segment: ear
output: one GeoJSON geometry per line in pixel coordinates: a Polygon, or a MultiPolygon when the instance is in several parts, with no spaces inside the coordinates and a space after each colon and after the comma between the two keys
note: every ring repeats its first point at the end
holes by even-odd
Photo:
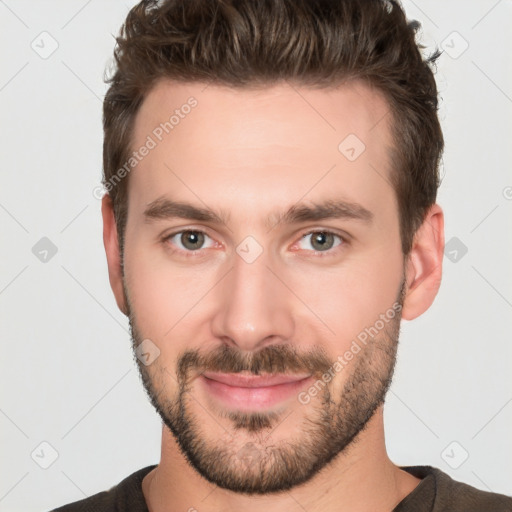
{"type": "Polygon", "coordinates": [[[440,286],[442,275],[442,267],[444,247],[444,216],[441,207],[435,203],[429,210],[422,224],[417,231],[414,237],[412,248],[407,258],[406,265],[406,290],[402,312],[402,319],[411,320],[419,316],[427,310],[432,304],[440,286]]]}
{"type": "Polygon", "coordinates": [[[107,193],[102,199],[103,235],[103,240],[106,253],[110,284],[119,308],[126,316],[128,313],[127,303],[123,285],[123,279],[120,256],[118,235],[115,220],[112,199],[107,193]]]}

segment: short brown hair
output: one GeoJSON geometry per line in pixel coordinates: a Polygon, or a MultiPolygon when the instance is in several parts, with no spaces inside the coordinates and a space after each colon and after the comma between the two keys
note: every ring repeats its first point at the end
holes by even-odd
{"type": "Polygon", "coordinates": [[[407,21],[400,4],[393,0],[162,0],[144,0],[131,9],[120,32],[114,53],[115,67],[113,75],[106,80],[110,85],[103,104],[104,145],[103,150],[103,183],[112,199],[122,255],[127,214],[127,176],[112,187],[112,179],[129,158],[135,117],[142,102],[156,82],[165,78],[181,81],[213,83],[235,87],[267,87],[280,81],[290,81],[298,85],[316,87],[335,87],[348,80],[361,80],[383,93],[390,107],[394,145],[390,157],[392,168],[391,178],[397,195],[403,254],[409,253],[414,235],[430,206],[435,203],[439,180],[438,168],[444,144],[437,113],[438,104],[436,83],[431,69],[439,51],[424,59],[415,38],[419,23],[407,21]]]}

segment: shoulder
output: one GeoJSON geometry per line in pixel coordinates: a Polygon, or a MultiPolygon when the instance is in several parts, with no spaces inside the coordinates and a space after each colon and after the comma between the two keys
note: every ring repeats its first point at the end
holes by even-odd
{"type": "Polygon", "coordinates": [[[105,491],[100,492],[84,499],[70,503],[52,510],[51,512],[116,512],[121,510],[128,512],[147,512],[147,508],[145,502],[142,490],[142,479],[157,465],[151,465],[137,471],[128,476],[116,485],[105,491]]]}
{"type": "Polygon", "coordinates": [[[422,485],[424,480],[432,490],[432,512],[439,512],[446,511],[455,512],[459,511],[468,512],[481,512],[485,511],[500,512],[512,512],[512,497],[502,494],[480,490],[468,484],[454,480],[447,474],[436,467],[428,466],[412,466],[409,467],[400,468],[422,479],[417,488],[411,493],[410,497],[414,500],[414,495],[420,495],[422,485]]]}

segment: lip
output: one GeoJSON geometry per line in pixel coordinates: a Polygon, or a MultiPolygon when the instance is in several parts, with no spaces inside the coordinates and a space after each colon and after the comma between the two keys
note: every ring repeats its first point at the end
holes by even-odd
{"type": "Polygon", "coordinates": [[[233,387],[252,388],[256,388],[273,386],[300,381],[311,376],[309,374],[295,375],[277,374],[279,375],[249,375],[240,373],[236,374],[217,373],[211,372],[206,372],[202,375],[207,378],[233,387]]]}
{"type": "Polygon", "coordinates": [[[223,405],[234,409],[246,411],[268,409],[297,395],[301,389],[314,378],[309,374],[295,375],[280,374],[276,375],[255,375],[215,373],[205,373],[199,379],[207,394],[220,401],[223,405]]]}

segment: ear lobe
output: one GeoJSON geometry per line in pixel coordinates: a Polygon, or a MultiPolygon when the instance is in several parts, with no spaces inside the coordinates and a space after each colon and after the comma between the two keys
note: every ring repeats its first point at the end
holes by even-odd
{"type": "Polygon", "coordinates": [[[406,290],[402,312],[402,319],[411,320],[421,315],[431,306],[438,291],[441,283],[444,246],[444,216],[441,207],[435,203],[429,210],[422,224],[415,234],[412,248],[407,258],[406,265],[406,290]]]}
{"type": "Polygon", "coordinates": [[[107,260],[110,284],[114,294],[118,307],[126,315],[128,315],[127,300],[124,292],[122,271],[119,247],[119,242],[112,201],[110,196],[107,193],[102,199],[102,207],[101,207],[103,222],[103,239],[107,260]]]}

